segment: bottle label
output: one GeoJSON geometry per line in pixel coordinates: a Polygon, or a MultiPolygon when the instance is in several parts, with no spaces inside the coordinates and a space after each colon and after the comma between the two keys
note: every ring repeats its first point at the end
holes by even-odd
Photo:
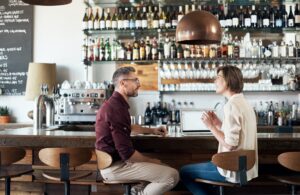
{"type": "Polygon", "coordinates": [[[292,19],[288,19],[288,27],[294,27],[294,20],[292,19]]]}
{"type": "Polygon", "coordinates": [[[231,27],[233,23],[232,20],[233,19],[227,19],[226,21],[226,25],[227,27],[231,27]]]}
{"type": "Polygon", "coordinates": [[[165,20],[164,19],[160,19],[159,22],[159,26],[160,28],[164,28],[165,26],[165,20]]]}
{"type": "Polygon", "coordinates": [[[146,20],[142,20],[142,28],[145,28],[143,29],[148,28],[148,21],[146,20]]]}
{"type": "Polygon", "coordinates": [[[99,20],[95,20],[94,23],[94,27],[97,31],[98,30],[100,29],[100,25],[99,20]]]}
{"type": "Polygon", "coordinates": [[[133,49],[133,60],[138,60],[139,58],[139,50],[137,49],[133,49]]]}
{"type": "Polygon", "coordinates": [[[123,29],[123,20],[118,20],[117,25],[119,30],[122,29],[123,29]]]}
{"type": "Polygon", "coordinates": [[[93,21],[88,21],[88,27],[91,31],[92,30],[94,29],[94,25],[93,21]]]}
{"type": "Polygon", "coordinates": [[[135,29],[136,27],[136,25],[134,21],[132,20],[130,20],[129,25],[130,29],[135,29]]]}
{"type": "Polygon", "coordinates": [[[104,29],[105,27],[105,22],[106,21],[102,20],[100,22],[100,29],[104,29]]]}
{"type": "Polygon", "coordinates": [[[294,57],[294,47],[293,46],[289,46],[288,49],[288,56],[290,57],[294,57]]]}
{"type": "Polygon", "coordinates": [[[235,28],[236,27],[239,25],[239,19],[237,18],[233,18],[232,20],[232,24],[235,28]]]}
{"type": "Polygon", "coordinates": [[[118,25],[117,26],[117,21],[112,21],[112,29],[117,29],[118,25]]]}
{"type": "Polygon", "coordinates": [[[278,27],[282,27],[282,20],[281,19],[277,19],[275,23],[275,26],[278,27]]]}
{"type": "Polygon", "coordinates": [[[157,20],[153,20],[153,24],[152,22],[153,28],[159,28],[159,21],[157,20]]]}
{"type": "Polygon", "coordinates": [[[135,23],[135,27],[138,28],[142,28],[142,21],[140,20],[136,20],[135,23]]]}
{"type": "Polygon", "coordinates": [[[165,25],[166,28],[171,28],[172,25],[170,24],[172,23],[166,22],[165,25]]]}
{"type": "Polygon", "coordinates": [[[106,20],[105,24],[107,29],[111,29],[112,25],[110,20],[106,20]]]}
{"type": "Polygon", "coordinates": [[[269,27],[270,24],[269,19],[263,19],[263,26],[265,27],[269,27]]]}
{"type": "Polygon", "coordinates": [[[227,25],[226,20],[220,20],[220,23],[221,27],[224,27],[222,28],[226,27],[226,23],[227,25]]]}
{"type": "Polygon", "coordinates": [[[245,18],[245,27],[250,27],[251,25],[251,19],[249,18],[245,18]]]}
{"type": "Polygon", "coordinates": [[[282,57],[286,57],[286,53],[288,53],[286,51],[286,47],[285,46],[281,46],[280,51],[281,58],[282,57]]]}
{"type": "Polygon", "coordinates": [[[129,21],[128,20],[124,20],[123,23],[123,27],[124,29],[128,29],[129,27],[129,21]]]}
{"type": "Polygon", "coordinates": [[[252,24],[256,24],[257,22],[257,15],[251,15],[251,22],[252,24]]]}
{"type": "Polygon", "coordinates": [[[296,15],[295,18],[295,23],[299,25],[300,23],[300,15],[296,15]]]}
{"type": "Polygon", "coordinates": [[[172,27],[176,27],[178,23],[178,21],[176,20],[172,20],[172,27]]]}

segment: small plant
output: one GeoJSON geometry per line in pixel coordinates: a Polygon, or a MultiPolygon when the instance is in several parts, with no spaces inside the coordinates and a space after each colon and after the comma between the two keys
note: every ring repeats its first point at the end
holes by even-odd
{"type": "Polygon", "coordinates": [[[11,115],[9,114],[9,110],[7,106],[3,107],[0,106],[0,116],[7,116],[11,115]]]}

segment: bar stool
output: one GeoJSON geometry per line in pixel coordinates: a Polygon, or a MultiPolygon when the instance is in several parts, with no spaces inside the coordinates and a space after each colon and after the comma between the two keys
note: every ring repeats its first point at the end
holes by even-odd
{"type": "MultiPolygon", "coordinates": [[[[112,162],[113,161],[111,156],[107,153],[103,151],[97,150],[96,148],[95,152],[96,150],[97,161],[97,165],[99,170],[102,170],[111,166],[112,162]]],[[[102,182],[105,184],[121,184],[125,186],[125,195],[131,195],[131,189],[132,185],[135,185],[140,183],[144,181],[138,180],[125,180],[111,181],[107,181],[103,180],[102,182]]]]}
{"type": "Polygon", "coordinates": [[[24,158],[24,157],[26,153],[24,149],[13,147],[0,147],[0,161],[1,165],[0,170],[0,178],[5,178],[5,193],[6,195],[10,195],[10,188],[11,178],[16,177],[33,172],[31,165],[11,165],[14,163],[24,158]]]}
{"type": "Polygon", "coordinates": [[[64,183],[64,195],[70,195],[70,181],[74,181],[88,176],[93,173],[90,171],[83,171],[69,170],[74,168],[90,161],[92,154],[91,150],[86,148],[44,148],[39,151],[39,157],[42,162],[47,165],[55,168],[59,168],[59,171],[43,171],[42,176],[50,180],[56,181],[60,181],[64,183]]]}
{"type": "Polygon", "coordinates": [[[300,184],[300,173],[299,175],[300,169],[300,152],[286,152],[281,154],[280,154],[277,159],[280,165],[281,165],[292,171],[298,172],[298,174],[297,175],[289,176],[271,176],[271,178],[275,179],[275,180],[285,184],[291,185],[291,189],[292,195],[295,195],[296,193],[296,186],[299,186],[300,184]]]}
{"type": "Polygon", "coordinates": [[[240,180],[240,183],[220,182],[210,180],[200,179],[201,178],[195,179],[196,182],[209,184],[217,186],[219,186],[219,194],[222,195],[224,194],[224,187],[239,187],[245,185],[247,182],[247,171],[251,169],[254,166],[256,157],[255,150],[240,150],[238,151],[226,152],[214,154],[212,158],[212,163],[221,168],[225,170],[234,171],[236,171],[239,176],[240,180]]]}

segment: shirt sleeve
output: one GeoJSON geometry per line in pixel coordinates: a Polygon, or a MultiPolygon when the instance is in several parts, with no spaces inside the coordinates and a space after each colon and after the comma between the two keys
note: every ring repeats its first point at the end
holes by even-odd
{"type": "Polygon", "coordinates": [[[135,151],[135,150],[132,143],[130,135],[131,129],[127,129],[131,127],[129,126],[128,128],[128,124],[126,124],[125,120],[120,117],[118,117],[117,113],[114,112],[114,116],[110,116],[110,114],[108,114],[108,117],[107,117],[109,125],[110,125],[111,133],[115,146],[115,147],[119,154],[122,160],[125,161],[129,159],[133,154],[135,151]]]}
{"type": "Polygon", "coordinates": [[[239,109],[238,108],[235,104],[228,104],[230,105],[226,105],[224,109],[225,113],[224,114],[224,120],[223,122],[225,123],[223,127],[224,135],[225,139],[225,143],[232,146],[238,146],[240,138],[241,126],[241,118],[242,116],[239,109]]]}

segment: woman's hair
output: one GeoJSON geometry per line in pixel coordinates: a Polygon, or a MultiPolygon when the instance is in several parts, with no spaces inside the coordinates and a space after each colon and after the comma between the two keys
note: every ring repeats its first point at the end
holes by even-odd
{"type": "Polygon", "coordinates": [[[224,66],[218,67],[217,71],[217,75],[220,71],[222,71],[224,78],[225,82],[227,83],[227,87],[233,92],[237,93],[241,93],[243,89],[243,77],[242,73],[240,69],[234,66],[228,65],[229,66],[224,66]]]}

